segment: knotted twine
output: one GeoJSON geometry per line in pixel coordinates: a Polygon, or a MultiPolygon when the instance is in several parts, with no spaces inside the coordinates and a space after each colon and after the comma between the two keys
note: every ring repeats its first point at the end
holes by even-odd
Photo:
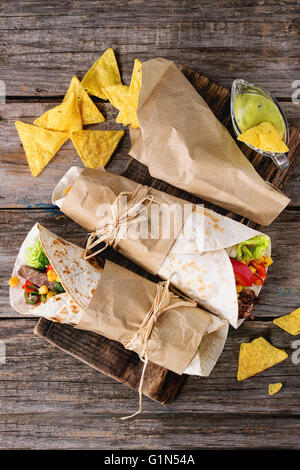
{"type": "Polygon", "coordinates": [[[147,349],[148,341],[151,335],[155,323],[162,313],[166,312],[166,311],[180,307],[193,307],[197,306],[197,303],[185,297],[186,301],[181,299],[177,302],[171,304],[171,300],[179,297],[169,290],[169,288],[171,277],[168,280],[157,284],[156,294],[152,305],[139,328],[133,337],[124,345],[126,349],[137,351],[142,362],[144,363],[141,376],[138,390],[139,394],[139,407],[137,411],[129,416],[123,417],[120,419],[125,420],[131,418],[141,413],[142,409],[142,397],[144,378],[146,369],[148,362],[147,349]]]}
{"type": "Polygon", "coordinates": [[[86,246],[84,258],[88,259],[99,254],[109,246],[111,246],[116,249],[124,233],[123,229],[126,228],[133,223],[137,223],[147,219],[147,215],[142,213],[147,211],[147,207],[141,205],[146,202],[150,205],[154,202],[158,204],[162,204],[162,202],[154,198],[154,196],[149,194],[151,188],[146,186],[140,186],[133,192],[121,192],[110,206],[111,210],[112,221],[109,223],[105,223],[103,226],[97,227],[96,231],[90,233],[86,246]],[[103,242],[106,243],[102,248],[88,255],[87,252],[103,242]],[[129,198],[126,205],[121,206],[120,202],[122,197],[127,197],[129,198]]]}

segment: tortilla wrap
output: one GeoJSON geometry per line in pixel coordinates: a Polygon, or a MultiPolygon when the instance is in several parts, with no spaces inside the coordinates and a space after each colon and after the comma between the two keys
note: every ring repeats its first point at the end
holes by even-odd
{"type": "MultiPolygon", "coordinates": [[[[160,268],[157,274],[163,279],[167,279],[172,275],[172,284],[207,310],[225,319],[236,329],[244,320],[238,318],[238,299],[236,291],[235,278],[229,256],[233,246],[249,239],[262,233],[232,219],[199,206],[198,208],[202,213],[202,217],[197,217],[197,211],[193,212],[187,219],[182,230],[160,268]]],[[[66,189],[73,185],[74,181],[79,177],[84,168],[71,167],[59,182],[53,192],[52,202],[61,207],[66,195],[66,189]]],[[[251,289],[258,295],[262,286],[253,285],[251,289]]],[[[270,256],[271,250],[270,246],[264,255],[270,256]]]]}
{"type": "Polygon", "coordinates": [[[46,302],[38,305],[33,305],[27,304],[24,297],[23,282],[19,282],[18,286],[10,289],[10,304],[17,311],[22,314],[28,314],[36,316],[41,316],[54,321],[58,321],[62,323],[77,324],[82,316],[84,310],[89,304],[93,291],[96,287],[101,277],[101,268],[95,260],[89,261],[83,258],[84,253],[83,249],[64,240],[54,234],[39,224],[35,224],[26,237],[21,247],[15,263],[12,276],[18,276],[18,270],[22,265],[26,265],[25,252],[27,248],[39,240],[47,257],[58,276],[66,292],[49,298],[46,302]]]}
{"type": "MultiPolygon", "coordinates": [[[[10,304],[18,313],[45,318],[57,322],[70,324],[74,326],[78,325],[92,298],[94,292],[100,280],[102,270],[96,261],[88,261],[84,259],[84,253],[83,249],[60,238],[39,224],[35,224],[26,237],[17,256],[12,275],[16,277],[20,267],[26,263],[25,256],[26,249],[38,240],[40,241],[45,253],[58,276],[66,292],[49,298],[46,302],[38,305],[30,305],[25,302],[24,295],[22,278],[17,287],[10,287],[10,304]]],[[[210,321],[202,340],[200,349],[184,372],[191,375],[208,376],[215,365],[224,347],[228,331],[228,323],[213,315],[208,313],[210,321]]]]}

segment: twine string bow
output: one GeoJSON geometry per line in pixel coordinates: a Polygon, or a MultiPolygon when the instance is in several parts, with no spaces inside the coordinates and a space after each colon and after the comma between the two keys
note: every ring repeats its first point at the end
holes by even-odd
{"type": "Polygon", "coordinates": [[[193,307],[197,306],[196,302],[186,298],[183,300],[169,290],[169,288],[171,277],[168,280],[158,284],[153,304],[148,312],[139,328],[133,337],[124,345],[126,349],[134,350],[138,353],[141,360],[144,364],[140,380],[138,392],[139,392],[139,407],[137,411],[131,415],[120,418],[124,420],[131,418],[142,412],[142,399],[144,378],[148,360],[147,350],[148,342],[155,324],[160,315],[169,310],[178,308],[179,307],[193,307]],[[176,302],[171,303],[171,299],[176,298],[180,299],[176,302]]]}
{"type": "Polygon", "coordinates": [[[140,186],[133,192],[121,192],[110,206],[111,212],[111,222],[107,222],[102,225],[100,224],[95,231],[90,233],[85,250],[85,259],[88,259],[99,254],[109,246],[112,246],[115,250],[118,245],[129,225],[140,222],[147,219],[147,207],[142,204],[146,203],[150,205],[154,202],[158,204],[162,203],[161,201],[157,200],[151,195],[149,193],[150,188],[146,186],[140,186]],[[103,242],[106,244],[95,252],[88,255],[89,250],[91,250],[95,247],[103,242]],[[123,196],[128,198],[128,199],[126,204],[121,204],[123,196]]]}

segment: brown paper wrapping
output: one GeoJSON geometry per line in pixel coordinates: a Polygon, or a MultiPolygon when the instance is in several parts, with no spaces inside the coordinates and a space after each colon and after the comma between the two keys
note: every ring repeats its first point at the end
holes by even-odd
{"type": "Polygon", "coordinates": [[[130,130],[132,145],[129,154],[147,166],[151,175],[224,208],[251,219],[259,224],[268,225],[277,217],[290,201],[283,193],[261,178],[239,148],[224,126],[219,122],[205,102],[185,77],[176,67],[173,62],[158,58],[142,63],[142,83],[139,100],[138,113],[140,128],[130,130]]]}
{"type": "MultiPolygon", "coordinates": [[[[106,261],[102,276],[87,310],[80,321],[76,328],[95,332],[113,340],[120,341],[125,347],[135,335],[152,305],[156,294],[157,285],[142,277],[116,264],[106,261]]],[[[147,344],[147,356],[149,360],[178,374],[182,374],[193,358],[210,322],[209,314],[200,308],[194,307],[185,307],[181,306],[167,311],[161,314],[155,323],[147,344]]],[[[171,298],[170,304],[179,302],[176,296],[171,298]]],[[[133,349],[140,354],[139,348],[133,349]]]]}
{"type": "MultiPolygon", "coordinates": [[[[97,225],[97,210],[98,206],[105,203],[112,204],[120,193],[125,192],[133,192],[138,188],[142,188],[143,186],[124,177],[108,173],[101,168],[96,170],[90,169],[85,169],[77,179],[72,186],[62,205],[61,210],[67,215],[84,228],[90,232],[95,232],[97,225]]],[[[149,237],[144,239],[140,237],[133,239],[129,238],[123,239],[118,242],[118,251],[138,264],[151,273],[157,274],[159,269],[171,248],[184,223],[181,210],[172,212],[171,219],[170,236],[164,239],[160,237],[158,239],[149,237]]],[[[180,210],[186,202],[180,199],[161,192],[153,188],[149,188],[149,194],[162,203],[172,207],[175,203],[180,210]]],[[[149,213],[151,207],[149,204],[148,209],[148,223],[151,224],[151,217],[149,213]]],[[[158,227],[159,234],[161,227],[158,227]]]]}

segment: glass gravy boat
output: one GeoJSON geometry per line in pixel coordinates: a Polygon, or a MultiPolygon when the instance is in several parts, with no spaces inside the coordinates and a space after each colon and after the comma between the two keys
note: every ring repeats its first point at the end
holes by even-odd
{"type": "MultiPolygon", "coordinates": [[[[242,133],[237,122],[237,118],[236,113],[234,107],[235,100],[238,95],[243,94],[251,94],[258,95],[262,96],[273,103],[277,109],[281,117],[284,131],[283,132],[282,140],[287,144],[289,139],[289,133],[288,124],[285,116],[283,112],[276,99],[269,93],[265,90],[253,84],[242,79],[237,79],[232,83],[231,96],[231,116],[234,130],[237,136],[238,136],[242,133]]],[[[284,170],[290,165],[286,154],[273,152],[267,152],[257,148],[249,144],[245,144],[249,147],[264,156],[272,159],[279,169],[284,170]]]]}

